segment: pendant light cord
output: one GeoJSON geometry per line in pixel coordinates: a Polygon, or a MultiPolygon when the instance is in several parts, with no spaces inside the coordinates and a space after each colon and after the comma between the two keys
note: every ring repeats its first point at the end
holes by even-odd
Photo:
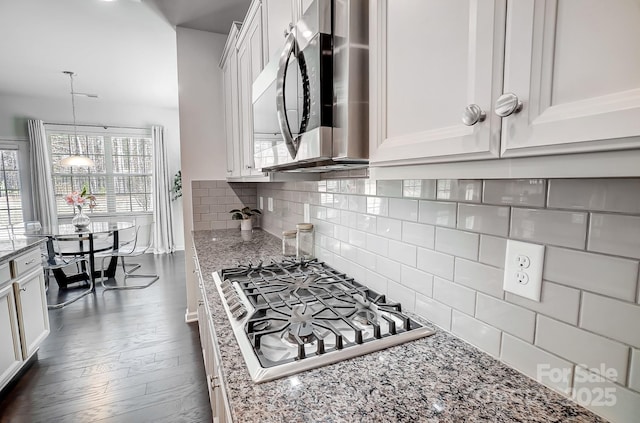
{"type": "Polygon", "coordinates": [[[71,95],[72,111],[73,121],[74,135],[78,150],[77,155],[82,155],[82,151],[80,142],[77,134],[76,115],[74,89],[73,78],[74,72],[70,71],[63,72],[68,74],[70,78],[71,95]]]}

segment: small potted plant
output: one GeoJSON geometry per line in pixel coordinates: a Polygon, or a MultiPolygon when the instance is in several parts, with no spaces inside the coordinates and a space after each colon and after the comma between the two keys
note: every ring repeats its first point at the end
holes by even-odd
{"type": "Polygon", "coordinates": [[[241,230],[246,231],[252,229],[253,223],[253,216],[257,215],[261,215],[261,211],[257,209],[252,209],[248,207],[244,207],[244,208],[240,210],[238,209],[234,209],[230,211],[233,220],[241,220],[241,230]]]}

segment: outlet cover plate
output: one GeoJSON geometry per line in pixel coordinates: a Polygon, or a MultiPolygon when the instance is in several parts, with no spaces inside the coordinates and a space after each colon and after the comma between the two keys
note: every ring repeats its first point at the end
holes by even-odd
{"type": "Polygon", "coordinates": [[[511,240],[507,240],[507,244],[505,260],[505,268],[503,284],[503,289],[508,292],[539,302],[541,294],[542,276],[545,246],[541,245],[511,240]],[[523,262],[527,264],[525,268],[523,262]]]}
{"type": "Polygon", "coordinates": [[[273,212],[274,208],[273,203],[273,199],[272,197],[268,197],[267,201],[268,205],[268,210],[269,212],[273,212]]]}

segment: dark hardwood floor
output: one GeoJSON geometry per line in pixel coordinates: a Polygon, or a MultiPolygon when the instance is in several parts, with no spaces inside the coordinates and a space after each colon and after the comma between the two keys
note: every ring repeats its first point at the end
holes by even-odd
{"type": "MultiPolygon", "coordinates": [[[[99,284],[96,292],[62,309],[49,311],[51,333],[40,348],[37,359],[15,384],[2,392],[0,398],[0,422],[7,422],[180,422],[208,422],[212,420],[203,367],[197,324],[185,324],[186,296],[184,278],[184,252],[171,255],[156,256],[147,255],[135,261],[144,264],[138,273],[158,273],[160,279],[153,285],[143,290],[103,291],[99,284]]],[[[83,288],[71,289],[58,292],[57,285],[52,278],[48,295],[49,302],[54,303],[68,295],[76,295],[83,288]]],[[[115,279],[123,277],[120,268],[115,279]]],[[[135,284],[145,280],[129,280],[135,284]]]]}

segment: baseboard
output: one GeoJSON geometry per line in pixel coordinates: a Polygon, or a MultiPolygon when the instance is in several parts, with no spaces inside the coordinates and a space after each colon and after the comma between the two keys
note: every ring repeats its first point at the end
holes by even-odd
{"type": "Polygon", "coordinates": [[[185,322],[188,323],[197,322],[198,320],[197,311],[193,312],[189,312],[188,308],[185,313],[185,322]]]}

